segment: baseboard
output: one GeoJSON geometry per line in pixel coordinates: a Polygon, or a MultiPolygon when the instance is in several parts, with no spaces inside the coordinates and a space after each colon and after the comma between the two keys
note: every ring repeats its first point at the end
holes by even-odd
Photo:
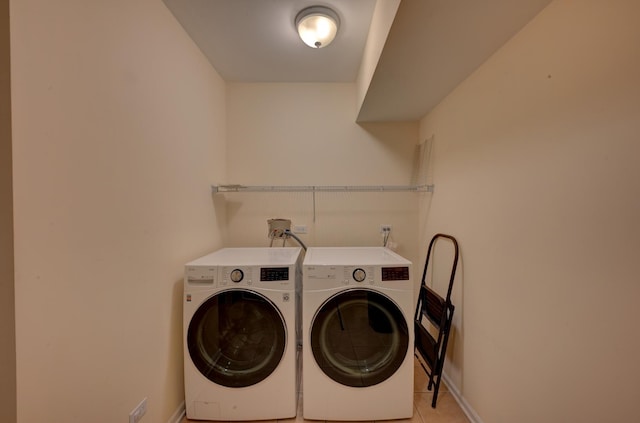
{"type": "Polygon", "coordinates": [[[178,407],[174,413],[170,418],[168,422],[169,423],[181,423],[184,418],[186,415],[185,402],[183,401],[178,407]]]}
{"type": "Polygon", "coordinates": [[[477,413],[466,400],[458,388],[451,380],[445,372],[442,375],[443,380],[447,387],[450,393],[454,398],[461,408],[471,423],[483,423],[480,417],[477,413]]]}

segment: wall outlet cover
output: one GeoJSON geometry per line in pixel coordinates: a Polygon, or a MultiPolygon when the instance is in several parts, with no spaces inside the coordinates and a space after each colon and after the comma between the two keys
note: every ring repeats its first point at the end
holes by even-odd
{"type": "Polygon", "coordinates": [[[307,225],[294,225],[292,231],[293,233],[298,234],[307,234],[308,228],[307,230],[307,225]]]}

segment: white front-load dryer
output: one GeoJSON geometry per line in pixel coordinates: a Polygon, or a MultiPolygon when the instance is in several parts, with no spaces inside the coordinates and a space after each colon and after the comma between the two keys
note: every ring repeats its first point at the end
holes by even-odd
{"type": "Polygon", "coordinates": [[[411,418],[413,414],[413,348],[414,338],[413,315],[415,306],[411,262],[388,249],[380,247],[322,247],[308,249],[303,264],[302,322],[303,338],[303,414],[305,419],[322,420],[377,420],[411,418]]]}
{"type": "Polygon", "coordinates": [[[228,421],[282,419],[296,416],[299,385],[297,358],[300,328],[296,315],[300,313],[296,293],[300,293],[301,275],[301,248],[225,248],[186,264],[184,280],[184,366],[186,415],[190,419],[228,421]]]}

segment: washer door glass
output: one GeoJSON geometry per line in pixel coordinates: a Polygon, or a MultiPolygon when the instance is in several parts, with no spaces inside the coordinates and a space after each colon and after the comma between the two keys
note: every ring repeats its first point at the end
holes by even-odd
{"type": "Polygon", "coordinates": [[[244,290],[230,290],[221,292],[205,301],[194,314],[188,327],[187,342],[190,356],[197,369],[206,377],[217,384],[228,387],[244,387],[256,384],[268,377],[276,369],[284,354],[286,343],[286,325],[280,312],[270,300],[259,294],[244,290]]]}
{"type": "Polygon", "coordinates": [[[361,290],[349,290],[338,293],[325,302],[316,313],[311,328],[311,348],[316,362],[325,374],[337,382],[352,387],[367,387],[383,382],[394,374],[404,361],[409,345],[409,335],[407,323],[400,309],[391,299],[375,291],[361,290]]]}

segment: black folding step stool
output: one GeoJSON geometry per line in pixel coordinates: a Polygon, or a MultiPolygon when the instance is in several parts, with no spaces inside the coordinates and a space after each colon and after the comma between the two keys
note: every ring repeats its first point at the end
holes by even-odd
{"type": "Polygon", "coordinates": [[[415,353],[419,356],[421,364],[429,377],[428,390],[434,389],[431,407],[435,408],[438,395],[441,378],[455,306],[451,302],[451,294],[457,266],[459,253],[457,240],[452,236],[444,234],[436,234],[430,241],[423,273],[415,316],[415,353]],[[454,257],[446,298],[442,297],[426,284],[429,263],[436,241],[443,238],[450,240],[454,247],[454,257]],[[424,324],[425,317],[432,326],[437,336],[432,335],[424,324]]]}

